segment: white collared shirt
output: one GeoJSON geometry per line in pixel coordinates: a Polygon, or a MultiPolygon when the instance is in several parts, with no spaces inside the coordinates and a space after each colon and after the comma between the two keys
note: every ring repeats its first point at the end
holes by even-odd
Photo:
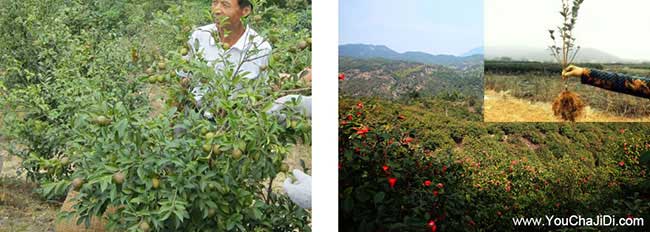
{"type": "MultiPolygon", "coordinates": [[[[209,66],[214,66],[215,72],[221,72],[226,65],[232,66],[242,64],[237,68],[239,74],[244,73],[244,77],[250,79],[255,79],[264,75],[260,70],[260,67],[268,65],[272,49],[270,43],[260,36],[251,28],[247,25],[245,31],[236,43],[227,50],[224,50],[217,42],[213,36],[217,31],[216,24],[211,24],[200,27],[192,33],[188,41],[190,52],[186,58],[189,58],[196,54],[202,53],[203,59],[207,61],[209,66]],[[247,52],[250,52],[247,56],[247,52]]],[[[206,90],[196,86],[192,91],[199,104],[206,90]]]]}

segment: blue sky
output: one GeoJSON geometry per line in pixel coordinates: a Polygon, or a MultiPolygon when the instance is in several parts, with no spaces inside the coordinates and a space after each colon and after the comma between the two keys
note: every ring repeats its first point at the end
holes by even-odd
{"type": "Polygon", "coordinates": [[[395,0],[391,1],[385,0],[339,0],[339,44],[361,43],[379,45],[385,45],[398,52],[413,51],[420,51],[435,54],[446,54],[459,55],[477,47],[483,47],[483,0],[395,0]]]}

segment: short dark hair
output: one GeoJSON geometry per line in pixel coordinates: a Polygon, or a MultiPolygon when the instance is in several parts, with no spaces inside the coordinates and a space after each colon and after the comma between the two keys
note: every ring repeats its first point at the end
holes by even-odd
{"type": "Polygon", "coordinates": [[[247,7],[247,6],[251,8],[251,12],[253,9],[253,4],[249,1],[251,0],[238,0],[238,4],[240,8],[242,8],[247,7]]]}

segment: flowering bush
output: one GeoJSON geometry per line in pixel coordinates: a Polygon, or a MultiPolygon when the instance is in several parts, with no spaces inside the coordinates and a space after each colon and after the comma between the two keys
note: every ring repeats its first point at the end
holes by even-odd
{"type": "MultiPolygon", "coordinates": [[[[650,160],[650,135],[645,124],[565,124],[541,123],[528,124],[475,122],[453,116],[445,116],[445,105],[455,104],[438,99],[424,99],[399,102],[375,99],[344,99],[340,99],[339,149],[339,200],[341,231],[428,231],[434,229],[440,231],[496,230],[501,231],[518,231],[526,228],[514,226],[511,218],[580,215],[584,217],[594,217],[600,214],[650,218],[650,192],[647,173],[650,160]]],[[[462,108],[456,108],[448,115],[466,115],[471,113],[462,108]]]]}

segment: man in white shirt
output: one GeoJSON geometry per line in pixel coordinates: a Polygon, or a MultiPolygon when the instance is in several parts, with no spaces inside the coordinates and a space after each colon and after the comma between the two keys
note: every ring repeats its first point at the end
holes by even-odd
{"type": "MultiPolygon", "coordinates": [[[[190,53],[183,58],[188,59],[200,54],[209,66],[214,66],[215,72],[221,72],[226,67],[234,67],[234,75],[241,75],[249,79],[266,78],[263,70],[268,64],[272,49],[271,45],[255,31],[247,25],[242,24],[241,18],[250,15],[254,7],[249,0],[212,0],[212,11],[216,23],[200,27],[192,33],[188,42],[190,53]]],[[[311,208],[311,177],[295,169],[293,173],[300,173],[296,184],[288,180],[282,185],[292,200],[304,208],[311,208]]],[[[274,106],[267,113],[272,114],[283,109],[285,104],[293,99],[299,99],[300,103],[296,108],[308,117],[311,118],[311,97],[295,95],[289,95],[276,100],[274,106]]],[[[200,106],[207,89],[200,87],[195,87],[192,91],[196,101],[200,106]]],[[[188,77],[187,73],[179,72],[177,73],[184,78],[188,77]]],[[[311,73],[309,69],[309,79],[311,79],[311,73]]],[[[208,119],[213,116],[207,114],[208,119]]],[[[283,115],[278,115],[283,119],[283,115]]]]}
{"type": "MultiPolygon", "coordinates": [[[[215,23],[200,27],[191,34],[188,44],[190,48],[190,53],[184,58],[188,59],[197,54],[202,54],[202,58],[218,72],[222,70],[226,67],[234,67],[235,71],[233,75],[243,74],[244,78],[255,79],[264,75],[261,67],[268,66],[269,59],[272,49],[270,44],[255,31],[248,26],[242,23],[241,18],[249,15],[252,11],[253,7],[249,0],[214,0],[212,3],[212,11],[214,15],[215,23]]],[[[203,88],[196,87],[192,91],[198,104],[207,90],[203,88]]]]}

